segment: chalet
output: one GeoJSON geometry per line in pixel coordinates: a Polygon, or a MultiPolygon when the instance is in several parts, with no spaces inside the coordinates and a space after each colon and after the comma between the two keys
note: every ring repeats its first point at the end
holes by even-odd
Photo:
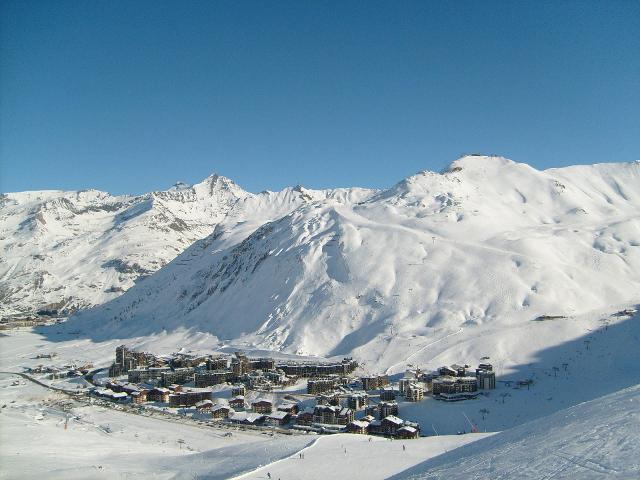
{"type": "Polygon", "coordinates": [[[122,391],[130,395],[134,392],[136,392],[140,391],[140,389],[137,385],[131,384],[125,384],[120,388],[122,388],[121,392],[122,391]]]}
{"type": "Polygon", "coordinates": [[[106,388],[111,390],[114,392],[122,392],[123,390],[123,386],[124,385],[119,382],[113,381],[107,381],[105,385],[106,388]]]}
{"type": "Polygon", "coordinates": [[[369,429],[369,422],[355,420],[349,423],[348,422],[346,429],[348,433],[359,434],[367,434],[369,429]]]}
{"type": "Polygon", "coordinates": [[[154,388],[149,390],[147,395],[148,401],[156,402],[169,403],[170,390],[165,388],[154,388]]]}
{"type": "Polygon", "coordinates": [[[291,403],[283,403],[277,407],[277,411],[284,412],[289,413],[287,414],[293,415],[297,414],[299,412],[299,408],[297,404],[291,403]]]}
{"type": "Polygon", "coordinates": [[[342,408],[338,413],[336,417],[336,423],[342,425],[346,425],[350,422],[354,421],[355,417],[354,411],[348,408],[342,408]]]}
{"type": "Polygon", "coordinates": [[[252,402],[251,406],[251,410],[256,413],[267,414],[271,413],[273,409],[273,403],[265,399],[257,399],[256,401],[252,402]]]}
{"type": "Polygon", "coordinates": [[[296,418],[296,424],[301,425],[308,426],[312,424],[314,420],[313,421],[314,414],[314,410],[308,409],[306,409],[298,414],[296,418]]]}
{"type": "Polygon", "coordinates": [[[227,405],[216,405],[211,408],[212,419],[224,419],[228,418],[236,412],[227,405]]]}
{"type": "Polygon", "coordinates": [[[394,436],[396,435],[398,430],[403,426],[403,420],[394,415],[390,415],[380,420],[380,425],[381,433],[385,435],[389,435],[394,436]]]}
{"type": "Polygon", "coordinates": [[[266,415],[265,420],[265,424],[271,426],[282,426],[288,424],[292,416],[287,412],[277,411],[266,415]]]}
{"type": "Polygon", "coordinates": [[[325,405],[317,405],[314,409],[313,416],[313,423],[326,424],[336,424],[335,420],[336,414],[335,410],[338,409],[339,411],[339,407],[335,406],[325,405]]]}
{"type": "Polygon", "coordinates": [[[133,403],[136,404],[142,404],[146,402],[148,397],[147,398],[148,390],[141,390],[139,391],[135,391],[130,393],[131,398],[133,403]]]}
{"type": "Polygon", "coordinates": [[[351,409],[338,406],[318,405],[314,408],[313,421],[315,423],[331,425],[346,425],[354,420],[354,413],[351,409]]]}
{"type": "Polygon", "coordinates": [[[233,409],[238,410],[244,410],[246,407],[245,401],[245,397],[241,395],[240,395],[233,397],[229,402],[229,404],[233,409]]]}
{"type": "Polygon", "coordinates": [[[109,389],[98,389],[94,392],[99,397],[122,403],[128,401],[128,395],[123,392],[115,392],[109,389]]]}
{"type": "Polygon", "coordinates": [[[418,438],[419,434],[419,432],[416,428],[409,426],[406,426],[406,425],[399,428],[396,433],[397,438],[402,439],[414,439],[418,438]]]}
{"type": "Polygon", "coordinates": [[[197,411],[202,412],[206,412],[211,410],[214,404],[213,401],[209,399],[205,399],[205,400],[200,401],[195,404],[197,411]]]}
{"type": "Polygon", "coordinates": [[[236,412],[229,415],[229,421],[236,423],[251,425],[259,425],[263,423],[265,417],[261,414],[253,412],[236,412]]]}

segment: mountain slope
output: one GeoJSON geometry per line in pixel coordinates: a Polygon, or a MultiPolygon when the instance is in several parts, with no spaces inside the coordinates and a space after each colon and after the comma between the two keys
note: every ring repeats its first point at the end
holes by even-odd
{"type": "Polygon", "coordinates": [[[230,180],[213,174],[202,182],[192,186],[179,183],[170,189],[138,196],[114,196],[94,190],[74,192],[46,191],[2,194],[0,203],[0,317],[15,314],[32,314],[41,309],[57,310],[63,313],[100,304],[117,297],[141,279],[147,277],[170,261],[194,242],[211,234],[217,224],[229,217],[231,224],[256,218],[258,223],[283,215],[310,199],[324,197],[325,193],[304,190],[300,187],[254,195],[243,190],[230,180]]]}
{"type": "Polygon", "coordinates": [[[401,371],[407,354],[433,341],[476,327],[506,328],[523,324],[541,315],[577,315],[608,306],[638,302],[640,292],[640,163],[582,166],[542,171],[498,157],[465,157],[453,163],[446,173],[421,172],[382,192],[334,192],[313,198],[288,213],[253,230],[259,221],[246,222],[251,226],[225,221],[208,237],[198,242],[150,278],[108,305],[79,315],[96,337],[126,338],[179,329],[211,333],[220,339],[259,348],[314,355],[352,355],[401,371]]]}
{"type": "Polygon", "coordinates": [[[399,480],[488,478],[495,479],[535,479],[546,478],[569,479],[638,478],[640,474],[640,441],[637,434],[640,429],[640,386],[635,386],[607,396],[560,411],[550,416],[530,422],[455,450],[436,458],[427,461],[391,478],[399,480]]]}

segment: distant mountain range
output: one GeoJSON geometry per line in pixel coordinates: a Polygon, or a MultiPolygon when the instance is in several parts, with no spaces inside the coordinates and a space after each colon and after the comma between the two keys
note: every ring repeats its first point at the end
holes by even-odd
{"type": "Polygon", "coordinates": [[[98,335],[124,338],[176,331],[202,332],[250,347],[310,355],[354,355],[382,361],[388,366],[403,358],[413,339],[439,338],[473,326],[511,326],[543,316],[570,316],[640,300],[640,162],[571,167],[541,171],[500,157],[467,156],[455,161],[444,173],[420,172],[381,192],[356,188],[317,191],[296,187],[277,192],[248,193],[224,177],[213,176],[192,187],[182,185],[138,197],[113,197],[101,192],[34,192],[3,195],[2,203],[2,289],[4,314],[39,308],[73,309],[99,305],[74,317],[98,335]]]}
{"type": "Polygon", "coordinates": [[[197,240],[207,237],[219,223],[236,224],[249,220],[265,222],[286,214],[306,202],[324,198],[328,195],[340,195],[340,191],[315,192],[297,186],[278,192],[248,193],[227,178],[215,174],[192,186],[179,183],[167,190],[136,196],[114,196],[97,190],[75,191],[38,191],[1,194],[0,203],[0,317],[33,315],[40,311],[65,315],[112,300],[165,265],[197,240]]]}

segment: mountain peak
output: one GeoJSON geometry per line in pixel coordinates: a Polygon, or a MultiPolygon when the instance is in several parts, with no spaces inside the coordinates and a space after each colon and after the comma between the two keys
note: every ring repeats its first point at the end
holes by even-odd
{"type": "Polygon", "coordinates": [[[489,167],[497,168],[518,164],[515,162],[502,156],[477,154],[466,154],[457,159],[450,164],[447,169],[444,170],[444,173],[450,173],[468,169],[486,168],[489,167]]]}
{"type": "Polygon", "coordinates": [[[239,186],[231,179],[214,172],[199,183],[193,185],[193,188],[197,191],[204,193],[210,196],[229,193],[237,197],[244,197],[249,194],[239,186]]]}

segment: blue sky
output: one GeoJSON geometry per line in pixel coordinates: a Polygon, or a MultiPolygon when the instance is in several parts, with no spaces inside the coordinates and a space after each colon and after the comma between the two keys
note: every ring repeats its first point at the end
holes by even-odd
{"type": "Polygon", "coordinates": [[[248,190],[278,189],[295,183],[315,188],[346,186],[384,187],[422,169],[441,170],[463,152],[496,153],[541,168],[573,164],[637,160],[640,152],[640,1],[481,1],[182,1],[1,1],[0,9],[0,191],[97,188],[115,193],[134,193],[167,188],[176,181],[197,182],[214,171],[230,177],[248,190]]]}

